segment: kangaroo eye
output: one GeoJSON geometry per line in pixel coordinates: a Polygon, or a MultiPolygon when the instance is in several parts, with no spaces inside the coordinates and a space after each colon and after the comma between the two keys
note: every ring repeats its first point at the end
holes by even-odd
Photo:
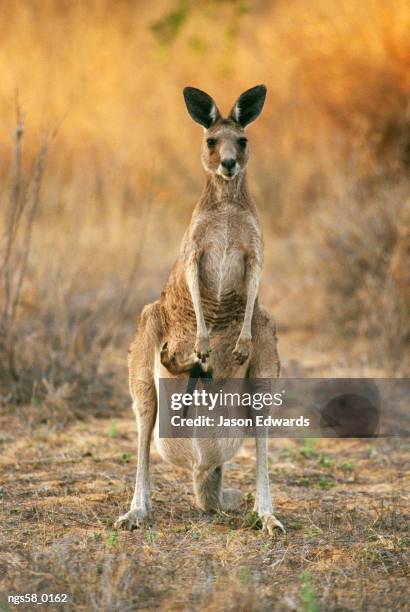
{"type": "Polygon", "coordinates": [[[207,144],[209,148],[210,148],[214,147],[217,143],[217,139],[213,138],[208,138],[207,140],[207,144]]]}
{"type": "Polygon", "coordinates": [[[247,144],[248,141],[247,138],[243,137],[238,139],[238,143],[241,148],[245,148],[247,144]]]}

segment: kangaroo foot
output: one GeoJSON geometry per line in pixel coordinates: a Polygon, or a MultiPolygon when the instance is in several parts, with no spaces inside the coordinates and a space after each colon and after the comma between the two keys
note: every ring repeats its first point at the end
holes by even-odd
{"type": "Polygon", "coordinates": [[[125,514],[120,516],[116,522],[114,526],[118,529],[132,530],[136,529],[146,520],[148,516],[148,512],[140,508],[136,508],[131,510],[125,514]]]}
{"type": "Polygon", "coordinates": [[[170,353],[169,348],[167,341],[163,346],[160,353],[160,360],[163,366],[167,368],[169,372],[176,375],[185,372],[190,371],[200,360],[194,352],[186,355],[180,355],[175,352],[170,353]]]}
{"type": "Polygon", "coordinates": [[[284,533],[286,533],[285,529],[280,521],[272,514],[259,514],[260,518],[262,522],[262,530],[272,536],[275,534],[275,529],[280,529],[284,533]]]}

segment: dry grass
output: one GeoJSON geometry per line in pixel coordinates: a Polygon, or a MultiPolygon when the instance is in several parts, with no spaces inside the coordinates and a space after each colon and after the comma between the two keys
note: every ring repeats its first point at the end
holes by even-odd
{"type": "MultiPolygon", "coordinates": [[[[277,486],[278,513],[288,525],[288,538],[272,542],[248,526],[242,515],[202,517],[193,509],[187,479],[175,484],[174,472],[154,461],[155,522],[152,528],[128,535],[113,533],[112,520],[127,506],[134,469],[134,428],[128,413],[125,355],[139,309],[160,294],[203,180],[198,158],[200,131],[187,117],[180,89],[188,84],[208,90],[227,111],[241,90],[264,81],[270,94],[262,117],[249,131],[252,150],[250,181],[261,214],[265,237],[265,267],[261,299],[278,317],[284,374],[314,376],[408,376],[410,219],[409,167],[410,11],[406,0],[272,1],[116,1],[9,0],[2,3],[0,22],[1,121],[0,262],[1,271],[0,398],[3,523],[0,575],[4,592],[27,590],[68,591],[74,599],[73,609],[272,609],[404,609],[402,474],[406,448],[391,442],[320,444],[309,457],[290,441],[272,447],[272,470],[277,486]],[[41,146],[58,125],[58,131],[38,172],[41,146]],[[16,89],[24,137],[16,140],[16,89]],[[9,228],[12,218],[18,218],[15,235],[9,228]],[[12,236],[12,258],[6,258],[12,236]]],[[[254,484],[248,451],[233,464],[232,479],[248,494],[254,484]]]]}
{"type": "MultiPolygon", "coordinates": [[[[71,610],[267,610],[404,610],[406,606],[406,555],[407,537],[405,480],[408,446],[393,441],[318,443],[312,448],[293,442],[279,441],[271,447],[271,468],[277,512],[287,529],[287,535],[273,540],[252,527],[251,507],[254,482],[253,445],[249,444],[228,470],[228,479],[246,495],[240,514],[206,516],[194,509],[189,477],[153,456],[153,523],[131,533],[115,532],[111,523],[130,501],[135,467],[133,420],[125,416],[114,426],[108,419],[89,419],[86,424],[75,422],[58,434],[44,426],[31,430],[8,418],[14,434],[3,435],[4,453],[1,461],[2,531],[0,583],[2,610],[14,609],[5,605],[6,595],[30,592],[68,593],[71,610]]],[[[47,609],[62,609],[57,604],[47,609]]]]}

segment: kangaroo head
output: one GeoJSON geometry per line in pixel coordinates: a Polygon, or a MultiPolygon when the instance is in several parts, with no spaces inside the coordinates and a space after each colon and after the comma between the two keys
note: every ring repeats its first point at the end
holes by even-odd
{"type": "Polygon", "coordinates": [[[227,118],[222,117],[214,101],[207,93],[192,87],[185,87],[183,91],[186,105],[190,116],[198,123],[204,127],[204,137],[201,152],[201,159],[206,172],[213,175],[217,175],[228,181],[232,179],[245,170],[249,157],[245,127],[259,116],[262,110],[266,95],[266,87],[261,84],[244,92],[235,103],[227,118]]]}

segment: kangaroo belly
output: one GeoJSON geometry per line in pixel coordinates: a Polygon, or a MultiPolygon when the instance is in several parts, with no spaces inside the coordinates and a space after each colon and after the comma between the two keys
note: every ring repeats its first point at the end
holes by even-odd
{"type": "Polygon", "coordinates": [[[199,273],[201,284],[205,292],[215,299],[220,300],[233,292],[238,293],[242,293],[244,285],[245,269],[245,263],[244,254],[238,249],[230,247],[226,244],[222,243],[213,247],[205,252],[201,259],[199,269],[199,273]]]}
{"type": "MultiPolygon", "coordinates": [[[[225,329],[229,326],[234,326],[236,321],[242,323],[246,304],[246,293],[244,284],[245,266],[243,254],[233,251],[229,251],[218,256],[211,253],[203,257],[200,270],[200,280],[201,300],[205,318],[210,331],[215,332],[218,328],[225,329]]],[[[235,332],[236,337],[239,332],[235,332]]]]}

